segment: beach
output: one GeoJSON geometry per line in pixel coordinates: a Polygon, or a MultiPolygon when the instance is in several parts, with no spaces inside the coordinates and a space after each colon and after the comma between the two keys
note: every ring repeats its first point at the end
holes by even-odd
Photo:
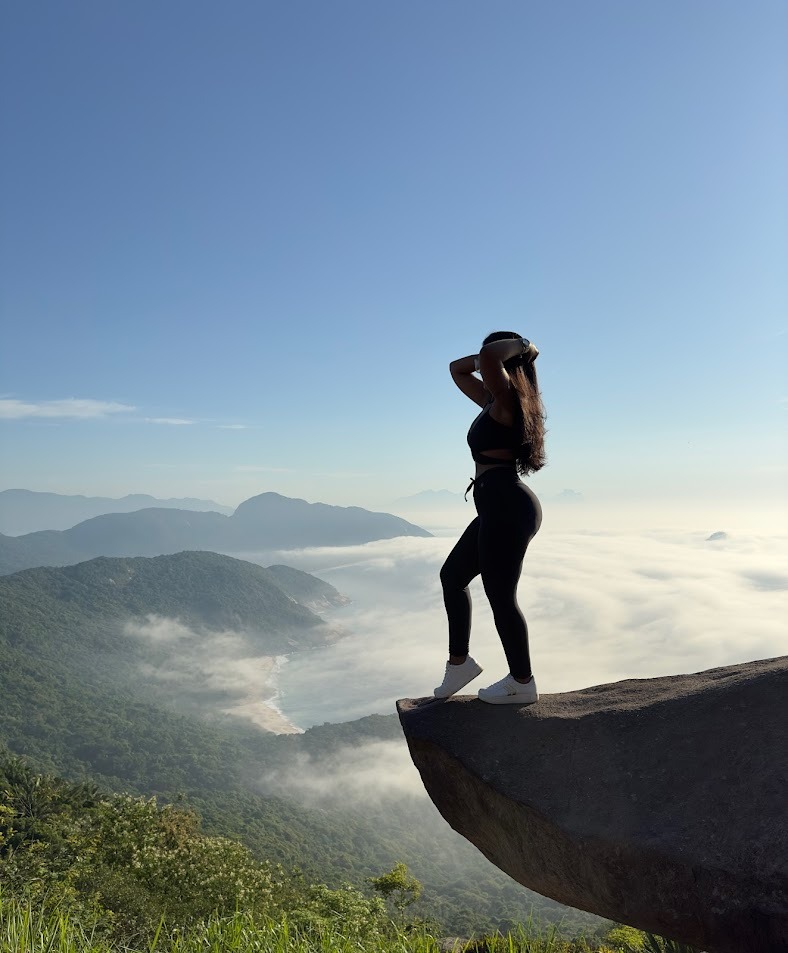
{"type": "Polygon", "coordinates": [[[250,694],[231,707],[222,709],[223,713],[250,721],[264,731],[277,734],[291,734],[300,733],[304,731],[287,719],[276,706],[275,700],[277,696],[276,679],[282,665],[286,660],[286,656],[261,656],[253,660],[257,673],[264,681],[265,690],[262,694],[268,697],[262,699],[259,693],[250,694]]]}

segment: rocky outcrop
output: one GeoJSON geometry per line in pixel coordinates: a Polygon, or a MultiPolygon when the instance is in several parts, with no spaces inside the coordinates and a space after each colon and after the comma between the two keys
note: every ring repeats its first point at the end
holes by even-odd
{"type": "Polygon", "coordinates": [[[563,694],[546,695],[533,707],[491,706],[473,698],[400,700],[397,707],[411,753],[428,793],[447,822],[518,882],[557,901],[718,953],[776,953],[788,950],[788,656],[673,677],[627,680],[563,694]]]}

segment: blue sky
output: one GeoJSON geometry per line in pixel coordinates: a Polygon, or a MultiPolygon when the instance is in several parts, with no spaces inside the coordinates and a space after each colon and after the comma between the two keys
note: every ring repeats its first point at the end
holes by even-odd
{"type": "Polygon", "coordinates": [[[10,2],[2,12],[0,83],[4,145],[0,159],[3,347],[0,368],[1,486],[107,495],[204,496],[232,505],[265,489],[327,502],[372,506],[428,488],[463,489],[472,470],[464,436],[475,409],[450,383],[448,362],[476,350],[486,333],[501,328],[522,332],[540,346],[539,371],[548,417],[548,465],[532,482],[545,498],[571,486],[591,501],[785,500],[788,318],[788,59],[784,51],[788,6],[771,0],[634,3],[629,0],[349,2],[10,2]]]}

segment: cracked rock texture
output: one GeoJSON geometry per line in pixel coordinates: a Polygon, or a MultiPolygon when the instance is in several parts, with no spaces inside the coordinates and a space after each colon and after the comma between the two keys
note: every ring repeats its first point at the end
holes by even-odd
{"type": "Polygon", "coordinates": [[[410,751],[429,795],[450,825],[478,847],[492,862],[522,884],[559,902],[694,945],[711,953],[776,953],[788,950],[788,656],[677,676],[627,680],[573,692],[544,696],[533,707],[493,706],[468,696],[400,700],[397,708],[410,751]]]}

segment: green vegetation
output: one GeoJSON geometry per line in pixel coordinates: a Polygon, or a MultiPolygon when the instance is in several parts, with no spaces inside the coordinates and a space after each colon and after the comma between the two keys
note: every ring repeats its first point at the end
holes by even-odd
{"type": "MultiPolygon", "coordinates": [[[[216,914],[185,929],[170,925],[163,918],[148,943],[129,945],[103,936],[101,916],[87,917],[73,916],[65,907],[48,904],[33,904],[5,898],[0,892],[0,953],[164,953],[438,953],[445,950],[455,953],[630,953],[634,948],[611,945],[608,939],[563,940],[553,934],[539,935],[521,926],[507,934],[497,934],[472,940],[441,941],[424,925],[412,925],[402,929],[389,922],[382,933],[369,932],[344,914],[305,924],[285,917],[278,919],[257,919],[246,911],[238,910],[227,916],[216,914]]],[[[696,953],[691,948],[650,936],[645,938],[656,953],[696,953]]]]}
{"type": "MultiPolygon", "coordinates": [[[[155,559],[99,559],[63,569],[28,570],[0,580],[4,608],[0,622],[0,745],[29,760],[35,769],[76,781],[91,780],[108,790],[188,805],[200,815],[205,833],[236,838],[258,858],[301,869],[307,877],[336,888],[345,881],[358,887],[402,861],[423,885],[423,896],[413,906],[414,915],[434,917],[455,934],[506,928],[533,913],[543,922],[560,922],[568,934],[593,927],[599,920],[527,891],[507,877],[446,825],[426,796],[361,798],[354,793],[352,774],[345,779],[351,798],[305,799],[298,785],[298,775],[335,776],[345,757],[366,745],[389,742],[392,747],[404,744],[396,716],[373,716],[343,725],[323,725],[301,735],[277,736],[262,733],[251,725],[217,713],[226,699],[204,689],[188,697],[181,686],[163,688],[140,675],[143,666],[161,665],[161,647],[123,634],[122,622],[147,607],[198,621],[208,595],[218,618],[225,623],[239,607],[265,620],[266,604],[250,602],[261,567],[209,553],[184,553],[155,559]]],[[[318,626],[296,631],[308,644],[318,626]]],[[[259,634],[257,650],[265,654],[269,636],[259,634]]]]}
{"type": "MultiPolygon", "coordinates": [[[[54,632],[67,633],[71,642],[77,641],[84,652],[87,637],[93,647],[102,648],[111,623],[154,615],[180,619],[184,624],[201,629],[249,630],[263,634],[270,654],[320,644],[322,639],[310,638],[303,632],[293,642],[280,639],[281,634],[318,626],[323,620],[291,597],[290,590],[300,582],[295,569],[286,574],[231,557],[209,552],[183,552],[168,556],[125,558],[101,557],[67,567],[31,569],[0,578],[0,600],[5,607],[0,620],[0,639],[30,646],[30,639],[51,639],[54,632]]],[[[116,634],[111,646],[118,651],[116,634]]]]}
{"type": "Polygon", "coordinates": [[[335,607],[345,605],[350,601],[347,597],[338,592],[336,588],[313,575],[286,565],[275,564],[268,566],[265,570],[268,576],[296,601],[318,612],[328,607],[335,607]]]}
{"type": "Polygon", "coordinates": [[[36,927],[60,937],[84,928],[107,951],[116,943],[149,943],[159,930],[159,949],[208,949],[208,938],[264,932],[244,945],[214,949],[276,949],[282,938],[297,936],[304,950],[358,936],[357,948],[428,949],[427,926],[440,935],[503,934],[532,918],[555,932],[552,942],[599,928],[599,919],[533,894],[512,881],[447,826],[423,792],[410,796],[355,791],[353,772],[342,767],[360,751],[400,748],[404,743],[396,716],[376,715],[345,724],[318,726],[301,735],[272,736],[219,712],[223,695],[203,690],[192,699],[143,678],[142,667],[161,663],[161,647],[124,634],[123,623],[148,612],[180,617],[210,639],[210,625],[240,626],[257,619],[256,651],[264,654],[286,637],[290,650],[314,644],[323,626],[283,588],[331,596],[290,573],[277,572],[277,584],[260,567],[207,552],[149,559],[99,559],[63,569],[34,569],[0,580],[0,881],[1,885],[0,952],[38,949],[2,940],[9,931],[36,927]],[[318,796],[301,789],[300,779],[337,779],[343,786],[318,796]],[[361,929],[361,922],[381,931],[374,943],[361,929]],[[295,628],[295,618],[318,622],[295,628]]]}
{"type": "MultiPolygon", "coordinates": [[[[230,839],[205,835],[194,812],[176,804],[159,806],[155,799],[105,793],[91,783],[76,784],[34,773],[22,759],[5,756],[0,762],[0,952],[103,953],[130,949],[142,951],[252,950],[269,951],[405,951],[437,953],[441,925],[424,918],[406,919],[405,912],[419,897],[422,887],[402,862],[370,881],[367,893],[345,883],[336,888],[308,881],[298,870],[287,874],[280,865],[256,860],[243,845],[230,839]]],[[[600,938],[563,940],[554,928],[542,933],[530,921],[507,932],[456,944],[456,948],[481,953],[528,951],[532,953],[691,953],[688,948],[622,927],[615,927],[600,938]]]]}

